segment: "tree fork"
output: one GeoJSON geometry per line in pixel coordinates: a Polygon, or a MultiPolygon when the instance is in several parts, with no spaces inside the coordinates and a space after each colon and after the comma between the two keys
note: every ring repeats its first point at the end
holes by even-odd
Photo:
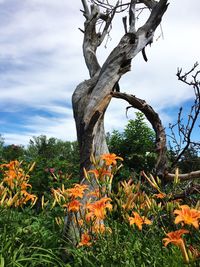
{"type": "MultiPolygon", "coordinates": [[[[104,127],[104,115],[112,97],[111,93],[123,74],[130,71],[132,59],[152,40],[154,33],[162,18],[168,6],[167,0],[153,1],[155,0],[145,1],[137,1],[133,0],[127,4],[129,8],[129,28],[123,36],[116,47],[112,51],[102,66],[102,68],[98,62],[96,53],[97,49],[102,43],[109,31],[113,19],[120,8],[119,2],[114,6],[108,6],[106,12],[101,13],[100,6],[101,1],[96,2],[92,0],[92,4],[89,9],[88,0],[81,0],[83,5],[83,14],[85,18],[85,22],[83,46],[83,53],[86,65],[89,71],[90,79],[85,81],[78,85],[74,92],[72,99],[73,109],[77,132],[79,146],[80,150],[81,166],[81,174],[83,166],[88,170],[90,167],[89,159],[91,154],[98,156],[101,154],[108,153],[108,148],[106,142],[104,127]],[[137,5],[142,3],[150,10],[149,16],[144,24],[136,30],[135,26],[137,5]],[[102,30],[97,32],[97,23],[103,22],[102,26],[102,30]]],[[[160,152],[160,160],[158,166],[156,166],[160,173],[165,170],[164,164],[160,162],[164,157],[161,152],[163,146],[157,148],[160,152]]],[[[156,142],[160,145],[163,142],[160,138],[160,142],[156,142]]]]}

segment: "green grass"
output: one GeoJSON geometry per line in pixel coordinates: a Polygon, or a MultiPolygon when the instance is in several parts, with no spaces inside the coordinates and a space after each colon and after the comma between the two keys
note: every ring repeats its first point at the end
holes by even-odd
{"type": "MultiPolygon", "coordinates": [[[[24,209],[23,211],[5,210],[0,209],[0,267],[46,267],[54,267],[86,266],[91,267],[95,266],[110,267],[114,266],[147,267],[159,267],[163,266],[176,267],[186,266],[183,261],[181,254],[178,248],[172,245],[166,248],[162,245],[163,231],[156,223],[150,227],[145,225],[142,232],[135,227],[130,226],[126,223],[114,218],[108,219],[108,226],[112,229],[112,233],[108,233],[104,235],[99,236],[99,238],[92,246],[76,248],[70,245],[70,243],[62,239],[62,231],[55,223],[51,213],[43,213],[37,214],[32,210],[24,209]]],[[[191,263],[187,266],[199,266],[199,261],[191,263]]],[[[197,242],[200,236],[196,236],[197,242]]]]}

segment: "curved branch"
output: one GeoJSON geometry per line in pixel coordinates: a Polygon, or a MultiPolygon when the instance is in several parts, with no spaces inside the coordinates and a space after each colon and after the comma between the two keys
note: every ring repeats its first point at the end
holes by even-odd
{"type": "MultiPolygon", "coordinates": [[[[164,178],[165,181],[173,181],[176,175],[177,174],[168,173],[167,168],[167,158],[166,154],[167,150],[166,145],[166,137],[165,130],[160,119],[158,114],[154,111],[152,107],[149,105],[143,100],[133,95],[125,94],[127,93],[115,92],[110,93],[113,97],[123,99],[127,101],[131,106],[132,107],[137,109],[141,111],[146,117],[151,124],[156,134],[156,151],[158,155],[157,163],[155,168],[156,170],[156,174],[164,178]]],[[[195,171],[188,173],[182,174],[178,174],[181,181],[189,180],[194,179],[200,179],[200,170],[196,171],[195,171]]]]}
{"type": "Polygon", "coordinates": [[[153,0],[140,0],[140,3],[142,3],[146,5],[149,9],[153,9],[154,7],[157,3],[157,1],[153,0]]]}
{"type": "Polygon", "coordinates": [[[123,99],[127,101],[132,107],[137,109],[141,111],[146,117],[151,124],[156,134],[156,151],[158,155],[157,163],[155,168],[156,170],[156,174],[162,176],[165,174],[167,167],[167,163],[166,150],[167,152],[166,145],[166,137],[165,130],[160,119],[158,114],[154,111],[154,109],[143,100],[133,95],[126,94],[126,93],[117,92],[113,92],[111,93],[113,97],[123,99]]]}
{"type": "MultiPolygon", "coordinates": [[[[179,174],[178,179],[179,177],[180,181],[182,181],[194,179],[200,179],[200,170],[196,171],[194,171],[189,173],[181,174],[179,174]]],[[[176,175],[171,173],[166,173],[165,176],[166,181],[173,181],[176,175]]]]}

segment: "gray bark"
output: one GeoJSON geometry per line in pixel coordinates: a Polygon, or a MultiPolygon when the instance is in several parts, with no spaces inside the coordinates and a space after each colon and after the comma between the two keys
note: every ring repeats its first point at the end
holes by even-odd
{"type": "Polygon", "coordinates": [[[155,174],[161,177],[164,177],[167,171],[167,160],[166,151],[167,153],[166,144],[166,137],[165,130],[159,117],[158,113],[155,112],[154,109],[143,100],[136,97],[137,96],[131,95],[126,94],[124,93],[114,92],[112,93],[113,97],[123,99],[127,101],[131,106],[132,107],[137,109],[141,111],[146,117],[151,124],[156,134],[155,151],[156,151],[158,156],[157,158],[157,162],[155,168],[155,174]]]}
{"type": "Polygon", "coordinates": [[[109,11],[102,13],[99,6],[95,3],[89,7],[86,0],[82,0],[83,8],[83,14],[85,18],[83,48],[84,59],[90,75],[90,79],[83,82],[77,86],[72,97],[74,116],[76,124],[77,134],[80,151],[81,164],[80,169],[84,168],[90,169],[90,156],[92,152],[95,157],[108,152],[105,136],[104,127],[104,115],[113,95],[111,94],[122,75],[129,71],[131,67],[131,62],[134,57],[145,48],[145,46],[152,42],[154,33],[160,22],[168,6],[167,0],[153,1],[155,0],[143,1],[145,0],[138,1],[132,0],[129,4],[129,30],[124,34],[116,47],[112,51],[102,66],[99,63],[96,54],[97,49],[102,43],[108,31],[114,17],[119,8],[118,4],[109,11]],[[143,26],[137,29],[135,28],[136,12],[137,5],[142,3],[150,10],[150,14],[146,22],[143,26]],[[96,32],[96,24],[100,21],[104,22],[104,27],[101,32],[96,32]]]}
{"type": "MultiPolygon", "coordinates": [[[[196,171],[194,171],[189,173],[179,174],[179,176],[178,176],[181,182],[182,181],[189,180],[200,179],[200,170],[196,171]]],[[[175,177],[175,174],[169,173],[167,173],[165,177],[166,181],[173,181],[175,177]]]]}

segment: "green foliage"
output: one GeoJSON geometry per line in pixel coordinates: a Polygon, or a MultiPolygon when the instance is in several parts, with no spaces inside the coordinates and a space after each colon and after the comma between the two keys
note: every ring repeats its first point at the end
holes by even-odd
{"type": "Polygon", "coordinates": [[[178,165],[179,169],[180,167],[181,172],[185,173],[193,171],[200,170],[200,157],[198,155],[198,151],[193,148],[194,147],[189,147],[184,154],[181,159],[178,165]]]}
{"type": "MultiPolygon", "coordinates": [[[[163,198],[158,198],[154,193],[162,193],[158,182],[150,176],[148,186],[132,181],[120,183],[118,192],[108,195],[112,200],[112,211],[106,214],[105,225],[109,230],[103,233],[97,233],[91,241],[91,246],[74,246],[68,239],[63,240],[63,219],[65,215],[65,211],[62,205],[53,207],[52,203],[51,194],[49,194],[49,203],[45,197],[43,208],[38,211],[28,208],[28,206],[23,209],[8,209],[0,208],[0,267],[39,267],[37,266],[46,267],[71,267],[94,266],[111,267],[109,266],[146,267],[152,266],[157,267],[163,266],[170,267],[176,267],[183,266],[183,259],[179,248],[171,244],[164,248],[162,240],[166,233],[182,228],[181,226],[174,223],[174,217],[173,209],[178,208],[178,204],[173,201],[173,192],[180,193],[183,189],[178,183],[169,185],[163,198]],[[130,225],[129,218],[134,210],[143,215],[151,220],[151,224],[143,224],[141,230],[136,224],[130,225]]],[[[200,238],[199,231],[190,225],[184,225],[184,228],[189,229],[190,233],[184,239],[188,249],[190,244],[199,250],[200,238]]],[[[195,267],[199,266],[199,258],[193,260],[186,266],[191,267],[195,267]]],[[[117,166],[113,163],[116,157],[112,161],[112,168],[117,169],[117,166]]],[[[198,205],[198,199],[195,199],[193,206],[198,205]]],[[[46,196],[50,191],[45,191],[46,196]]],[[[61,191],[56,191],[58,192],[61,197],[61,191]]],[[[110,171],[110,166],[106,166],[110,171]]]]}
{"type": "Polygon", "coordinates": [[[55,138],[51,138],[47,139],[47,137],[42,135],[38,137],[34,137],[30,141],[29,145],[26,151],[26,156],[27,160],[32,161],[36,161],[45,160],[46,165],[47,164],[46,168],[55,168],[60,169],[64,172],[71,173],[75,176],[77,175],[79,171],[78,167],[79,159],[79,153],[78,146],[77,142],[71,142],[67,141],[65,142],[61,140],[55,138]]]}
{"type": "Polygon", "coordinates": [[[0,159],[4,158],[3,157],[3,151],[4,139],[0,133],[0,159]]]}
{"type": "Polygon", "coordinates": [[[0,209],[0,267],[15,267],[29,266],[33,267],[40,266],[48,267],[55,266],[68,266],[62,260],[62,251],[60,248],[63,243],[62,236],[62,230],[55,222],[53,214],[51,212],[36,214],[33,210],[25,209],[22,211],[0,209]]]}
{"type": "Polygon", "coordinates": [[[141,170],[150,171],[154,168],[155,164],[155,158],[156,156],[154,152],[155,148],[155,135],[153,129],[149,128],[142,113],[136,112],[136,120],[130,120],[122,133],[118,131],[114,130],[108,138],[108,143],[110,152],[119,155],[124,158],[124,165],[129,171],[139,173],[141,170]]]}
{"type": "Polygon", "coordinates": [[[3,147],[2,152],[2,156],[3,160],[7,162],[18,159],[18,160],[22,160],[24,157],[24,155],[25,151],[23,146],[20,146],[12,144],[13,145],[8,145],[3,147]]]}
{"type": "MultiPolygon", "coordinates": [[[[179,168],[180,173],[188,173],[194,171],[200,170],[200,161],[199,152],[200,152],[198,147],[193,147],[195,146],[190,145],[183,154],[178,162],[177,162],[175,167],[179,168]]],[[[170,146],[170,148],[168,151],[169,167],[171,163],[173,163],[176,159],[177,155],[179,152],[180,151],[175,151],[173,147],[170,146]]]]}
{"type": "MultiPolygon", "coordinates": [[[[56,139],[43,136],[33,138],[27,148],[10,146],[3,146],[3,141],[0,136],[0,146],[4,160],[21,159],[30,163],[37,162],[29,180],[32,186],[32,192],[39,197],[35,208],[29,209],[28,205],[23,209],[6,209],[0,208],[0,267],[49,267],[53,266],[68,267],[96,266],[109,267],[115,266],[146,267],[152,266],[157,267],[164,266],[175,267],[184,266],[182,256],[178,247],[171,244],[167,248],[163,246],[162,240],[165,235],[164,231],[169,232],[181,228],[174,224],[174,208],[178,204],[168,201],[175,195],[182,194],[187,186],[187,182],[180,184],[169,184],[161,189],[168,195],[168,199],[157,199],[153,196],[156,192],[155,188],[150,187],[147,181],[142,183],[140,191],[131,191],[129,197],[125,195],[120,205],[119,191],[114,192],[110,197],[112,198],[113,211],[107,216],[105,226],[113,230],[104,234],[99,234],[91,246],[75,247],[67,240],[63,240],[63,231],[65,212],[63,208],[56,206],[52,209],[52,188],[71,187],[72,183],[78,181],[79,171],[79,155],[77,142],[66,142],[56,139]],[[142,232],[135,226],[130,226],[128,220],[124,219],[122,205],[131,200],[131,193],[134,193],[133,202],[136,206],[136,197],[142,199],[146,193],[151,201],[151,212],[144,214],[154,223],[151,225],[143,225],[142,232]]],[[[142,169],[149,171],[153,168],[155,161],[154,147],[155,135],[145,122],[144,117],[141,113],[137,113],[135,120],[129,122],[123,133],[115,131],[108,137],[109,147],[112,152],[124,158],[124,168],[119,172],[118,177],[125,179],[129,177],[130,172],[139,173],[142,169]]],[[[192,170],[200,167],[198,153],[190,148],[179,164],[181,171],[192,170]]],[[[199,250],[200,239],[199,232],[191,227],[190,234],[185,239],[189,249],[190,243],[199,250]]],[[[184,198],[184,204],[195,206],[200,198],[196,193],[184,198]]],[[[199,259],[190,262],[187,266],[192,267],[199,267],[199,259]]],[[[138,183],[138,176],[132,174],[134,182],[138,183]]],[[[112,181],[117,184],[117,175],[112,181]]]]}
{"type": "MultiPolygon", "coordinates": [[[[27,148],[22,147],[24,146],[10,145],[4,146],[4,141],[0,134],[0,156],[1,162],[9,162],[13,160],[23,161],[27,162],[31,164],[34,162],[36,163],[31,175],[31,183],[33,188],[32,192],[38,196],[39,200],[37,203],[36,208],[39,212],[41,200],[41,198],[44,194],[47,199],[50,196],[52,187],[56,188],[63,184],[69,187],[75,182],[79,182],[79,154],[78,143],[76,142],[63,141],[52,137],[48,139],[45,135],[38,136],[31,139],[27,148]]],[[[2,175],[0,171],[0,179],[2,175]]]]}
{"type": "Polygon", "coordinates": [[[162,266],[171,267],[169,266],[178,267],[183,265],[182,258],[179,252],[176,248],[170,249],[170,250],[163,247],[162,241],[162,235],[160,230],[156,227],[149,230],[146,229],[142,232],[129,226],[128,224],[122,223],[115,221],[111,221],[112,234],[101,237],[99,239],[92,247],[85,248],[81,248],[73,251],[74,259],[73,257],[74,266],[84,266],[93,267],[97,266],[108,267],[120,266],[133,267],[139,267],[141,266],[146,267],[153,266],[158,267],[162,266]]]}
{"type": "Polygon", "coordinates": [[[33,171],[32,176],[33,191],[40,198],[46,192],[48,196],[52,187],[59,186],[62,182],[69,185],[78,180],[79,172],[79,155],[78,146],[77,142],[65,142],[55,138],[48,138],[42,135],[38,137],[33,137],[30,142],[25,154],[25,159],[30,162],[36,162],[36,165],[33,171]]]}

